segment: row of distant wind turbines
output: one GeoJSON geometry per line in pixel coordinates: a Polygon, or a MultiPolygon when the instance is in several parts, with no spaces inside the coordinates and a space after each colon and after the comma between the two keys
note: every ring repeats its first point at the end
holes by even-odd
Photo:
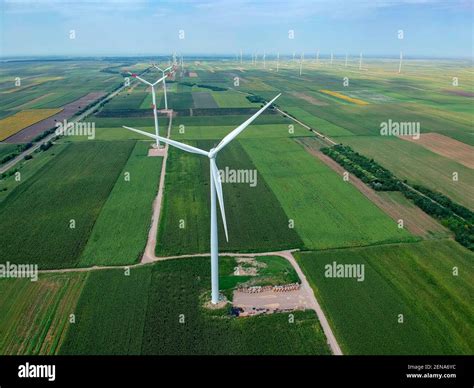
{"type": "MultiPolygon", "coordinates": [[[[303,63],[305,59],[305,54],[302,52],[299,59],[299,75],[302,76],[303,67],[303,63]]],[[[253,53],[251,55],[251,64],[255,66],[257,65],[258,55],[259,54],[253,53]]],[[[280,66],[280,55],[279,51],[276,55],[276,72],[279,72],[280,66]]],[[[398,73],[401,73],[402,67],[403,58],[403,54],[401,51],[400,53],[398,71],[398,73]]],[[[360,52],[359,59],[359,70],[363,70],[363,54],[364,53],[360,52]]],[[[316,64],[320,64],[320,54],[319,49],[316,53],[315,60],[316,64]]],[[[264,51],[262,57],[263,68],[266,69],[266,54],[264,51]]],[[[240,64],[243,64],[243,53],[241,49],[240,54],[236,56],[238,61],[240,56],[240,64]]],[[[333,65],[334,59],[334,55],[332,51],[330,54],[330,65],[333,65]]],[[[349,56],[346,52],[345,59],[345,67],[349,66],[348,65],[348,60],[349,56]]],[[[296,57],[296,53],[293,53],[292,59],[293,63],[297,61],[296,57]]]]}
{"type": "MultiPolygon", "coordinates": [[[[159,130],[155,91],[155,86],[163,81],[165,104],[165,109],[168,110],[167,101],[166,78],[171,74],[176,71],[177,63],[173,54],[173,65],[165,69],[161,69],[156,65],[152,66],[162,72],[162,77],[153,83],[147,81],[136,74],[128,72],[132,77],[151,87],[152,95],[152,106],[154,115],[155,127],[155,134],[129,127],[123,126],[125,128],[156,140],[156,147],[160,148],[160,141],[167,144],[190,153],[198,154],[209,158],[210,166],[210,205],[211,209],[210,233],[211,267],[211,303],[215,305],[219,303],[220,298],[219,289],[218,249],[217,208],[217,200],[219,204],[226,240],[228,242],[228,232],[223,197],[222,183],[219,171],[217,167],[216,160],[218,153],[255,120],[264,111],[273,104],[276,99],[281,96],[281,92],[252,116],[229,133],[219,142],[217,146],[208,151],[203,150],[159,135],[159,130]]],[[[181,67],[183,64],[183,60],[181,56],[181,67]]]]}

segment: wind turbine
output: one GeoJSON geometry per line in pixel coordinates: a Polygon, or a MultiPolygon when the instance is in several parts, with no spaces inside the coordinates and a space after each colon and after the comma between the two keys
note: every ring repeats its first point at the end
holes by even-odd
{"type": "MultiPolygon", "coordinates": [[[[165,101],[165,110],[168,110],[167,98],[166,79],[168,75],[164,73],[172,69],[172,66],[169,67],[163,70],[155,64],[152,66],[162,72],[163,80],[164,99],[165,101]]],[[[171,72],[172,74],[172,71],[171,72]]]]}
{"type": "Polygon", "coordinates": [[[302,73],[302,69],[304,57],[304,53],[301,53],[300,60],[300,65],[299,74],[301,77],[302,73]]]}
{"type": "Polygon", "coordinates": [[[228,236],[223,197],[222,184],[219,171],[215,160],[219,151],[220,151],[236,137],[247,127],[282,94],[280,93],[252,116],[224,137],[217,146],[209,151],[205,151],[195,147],[166,138],[126,126],[124,128],[149,137],[154,138],[182,150],[208,157],[210,161],[210,188],[211,210],[210,236],[211,256],[211,303],[216,305],[219,301],[219,286],[218,263],[218,242],[217,219],[216,196],[218,200],[224,228],[226,239],[228,242],[228,236]]]}
{"type": "Polygon", "coordinates": [[[330,63],[332,66],[333,62],[333,52],[331,52],[330,63]]]}
{"type": "Polygon", "coordinates": [[[277,56],[277,66],[276,70],[278,73],[279,69],[279,63],[280,55],[278,51],[277,56]]]}
{"type": "Polygon", "coordinates": [[[362,52],[360,52],[359,68],[359,70],[362,70],[362,52]]]}
{"type": "Polygon", "coordinates": [[[266,54],[264,50],[263,57],[263,66],[265,70],[266,68],[266,54]]]}
{"type": "Polygon", "coordinates": [[[152,101],[153,107],[154,121],[155,127],[156,141],[156,146],[159,150],[160,147],[159,136],[159,127],[157,113],[156,101],[155,90],[155,85],[162,81],[167,77],[165,76],[157,80],[156,82],[152,83],[149,82],[134,73],[128,72],[132,77],[137,79],[143,83],[144,83],[150,86],[152,91],[152,101]]]}
{"type": "Polygon", "coordinates": [[[398,72],[399,74],[401,73],[402,65],[403,55],[401,51],[400,53],[400,59],[398,72]]]}
{"type": "Polygon", "coordinates": [[[316,63],[318,66],[319,62],[319,50],[317,50],[316,59],[316,63]]]}
{"type": "Polygon", "coordinates": [[[345,67],[347,67],[348,59],[348,55],[346,52],[345,63],[345,67]]]}

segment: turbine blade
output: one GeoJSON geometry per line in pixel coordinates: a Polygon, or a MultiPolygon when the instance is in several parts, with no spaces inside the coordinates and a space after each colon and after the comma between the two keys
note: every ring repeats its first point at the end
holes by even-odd
{"type": "Polygon", "coordinates": [[[159,79],[154,83],[151,85],[153,86],[164,80],[166,77],[167,76],[163,76],[163,77],[159,79]]]}
{"type": "Polygon", "coordinates": [[[166,138],[159,136],[154,135],[154,134],[133,128],[125,126],[122,126],[125,128],[132,131],[143,135],[154,139],[157,139],[165,143],[185,151],[192,153],[199,154],[204,156],[208,156],[208,152],[192,146],[182,143],[166,138]]]}
{"type": "Polygon", "coordinates": [[[226,221],[225,211],[223,198],[222,183],[221,181],[219,172],[216,164],[215,159],[211,158],[210,160],[212,173],[212,177],[217,195],[221,213],[224,228],[226,239],[227,243],[228,241],[228,233],[226,221]]]}
{"type": "Polygon", "coordinates": [[[149,82],[145,80],[136,74],[131,74],[133,78],[136,78],[142,82],[151,86],[153,85],[149,82]]]}
{"type": "Polygon", "coordinates": [[[237,136],[248,126],[265,110],[279,97],[281,96],[281,92],[251,117],[244,122],[223,138],[217,146],[214,151],[216,153],[220,151],[223,148],[237,136]]]}

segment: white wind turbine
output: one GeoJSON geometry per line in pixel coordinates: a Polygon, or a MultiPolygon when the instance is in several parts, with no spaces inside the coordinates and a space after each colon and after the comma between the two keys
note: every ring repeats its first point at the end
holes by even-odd
{"type": "Polygon", "coordinates": [[[207,151],[179,142],[130,127],[124,126],[124,128],[149,137],[158,139],[165,143],[185,151],[209,157],[210,163],[210,188],[211,210],[210,236],[211,258],[211,303],[216,305],[219,301],[219,286],[218,263],[218,242],[217,219],[216,196],[218,200],[227,242],[228,240],[228,235],[223,198],[222,185],[220,174],[215,161],[218,153],[247,127],[266,109],[282,94],[280,93],[269,102],[256,113],[224,137],[217,146],[209,151],[207,151]]]}
{"type": "Polygon", "coordinates": [[[152,83],[149,82],[134,73],[128,72],[133,78],[136,78],[142,82],[150,86],[152,91],[152,101],[153,107],[154,121],[155,127],[156,141],[156,147],[160,149],[159,134],[159,127],[157,113],[156,101],[155,90],[155,85],[162,81],[167,77],[165,76],[157,80],[156,82],[152,83]]]}
{"type": "Polygon", "coordinates": [[[164,99],[165,103],[165,110],[168,110],[167,97],[166,79],[168,76],[169,75],[165,73],[171,70],[170,74],[171,73],[173,72],[172,68],[174,67],[170,66],[168,68],[164,69],[162,69],[155,64],[154,63],[153,67],[162,72],[163,80],[164,99]]]}
{"type": "Polygon", "coordinates": [[[302,74],[302,70],[304,57],[304,53],[302,51],[300,58],[299,76],[303,75],[302,74]]]}

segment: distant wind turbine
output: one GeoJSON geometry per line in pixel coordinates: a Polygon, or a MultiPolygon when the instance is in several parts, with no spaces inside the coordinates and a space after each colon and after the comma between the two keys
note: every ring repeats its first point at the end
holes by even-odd
{"type": "Polygon", "coordinates": [[[399,74],[401,73],[402,65],[403,55],[401,51],[400,53],[400,59],[398,72],[399,74]]]}
{"type": "Polygon", "coordinates": [[[299,74],[301,77],[302,73],[302,69],[304,57],[304,53],[301,53],[300,61],[300,65],[299,74]]]}
{"type": "Polygon", "coordinates": [[[224,207],[222,185],[220,174],[215,160],[219,152],[246,128],[282,94],[279,94],[275,97],[256,113],[224,137],[218,145],[209,151],[204,150],[166,138],[126,126],[124,128],[149,137],[154,138],[184,151],[197,154],[208,157],[210,161],[210,188],[211,210],[210,235],[211,257],[211,303],[216,305],[219,301],[219,282],[218,259],[218,240],[216,194],[219,203],[226,239],[228,242],[228,234],[224,207]]]}
{"type": "Polygon", "coordinates": [[[362,52],[360,52],[359,68],[359,70],[362,70],[362,52]]]}
{"type": "Polygon", "coordinates": [[[158,70],[162,72],[163,80],[164,99],[165,103],[165,110],[168,110],[167,97],[166,79],[170,73],[174,72],[172,71],[168,74],[165,73],[171,70],[172,70],[172,66],[169,67],[165,69],[162,69],[155,64],[153,66],[158,70]]]}
{"type": "Polygon", "coordinates": [[[136,74],[134,73],[128,72],[132,77],[137,79],[143,83],[144,83],[150,86],[152,91],[152,102],[153,106],[154,122],[155,126],[156,142],[156,147],[160,149],[159,134],[159,127],[157,115],[156,97],[155,94],[155,85],[162,81],[167,77],[165,76],[164,76],[153,83],[151,83],[142,78],[136,74]]]}
{"type": "Polygon", "coordinates": [[[276,70],[278,73],[279,69],[279,61],[280,55],[278,51],[277,56],[277,65],[276,70]]]}

